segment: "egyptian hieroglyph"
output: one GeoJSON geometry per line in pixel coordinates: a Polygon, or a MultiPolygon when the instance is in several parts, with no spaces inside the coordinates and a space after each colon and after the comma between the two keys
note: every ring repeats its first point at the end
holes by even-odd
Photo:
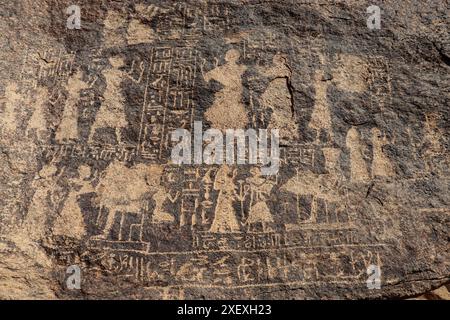
{"type": "MultiPolygon", "coordinates": [[[[201,299],[410,298],[429,292],[450,282],[448,247],[450,203],[450,98],[448,94],[450,52],[445,3],[419,4],[415,1],[383,1],[381,29],[368,28],[365,1],[259,1],[245,0],[165,1],[151,0],[112,2],[80,1],[80,28],[67,27],[72,18],[65,12],[71,1],[36,1],[1,2],[0,76],[0,298],[78,299],[83,298],[201,299]],[[173,130],[182,129],[193,134],[195,121],[203,122],[203,130],[215,129],[225,137],[227,130],[279,130],[279,171],[264,176],[261,163],[245,161],[251,150],[246,146],[242,162],[174,164],[171,158],[173,130]],[[81,272],[81,291],[67,288],[68,267],[77,266],[81,272]]],[[[191,137],[200,141],[200,149],[209,143],[200,136],[191,137]]]]}

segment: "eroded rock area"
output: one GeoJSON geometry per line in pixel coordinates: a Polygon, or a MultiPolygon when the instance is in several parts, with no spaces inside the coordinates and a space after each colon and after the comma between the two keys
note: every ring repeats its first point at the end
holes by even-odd
{"type": "Polygon", "coordinates": [[[445,284],[450,281],[449,253],[450,175],[449,17],[445,1],[384,1],[381,5],[381,29],[370,29],[367,24],[369,1],[77,1],[81,14],[81,29],[66,27],[73,11],[65,11],[74,3],[63,0],[21,0],[0,2],[0,289],[0,298],[63,299],[131,298],[136,299],[270,299],[449,298],[445,284]],[[230,129],[279,129],[279,170],[273,175],[264,175],[260,164],[209,163],[175,164],[170,154],[176,144],[171,133],[178,128],[192,133],[200,120],[200,130],[214,129],[218,136],[230,129]]]}

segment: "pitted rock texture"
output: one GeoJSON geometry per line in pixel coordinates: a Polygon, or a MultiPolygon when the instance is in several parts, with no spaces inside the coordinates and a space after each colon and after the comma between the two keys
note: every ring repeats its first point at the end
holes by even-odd
{"type": "Polygon", "coordinates": [[[449,83],[450,51],[448,5],[445,1],[382,1],[380,30],[367,27],[369,1],[255,1],[251,0],[203,1],[79,1],[81,28],[69,28],[78,13],[69,0],[0,1],[0,297],[4,299],[330,299],[449,298],[445,285],[450,281],[449,238],[450,190],[450,106],[449,83]],[[269,132],[269,151],[278,145],[270,133],[279,130],[279,168],[274,174],[264,175],[264,165],[249,163],[249,147],[243,155],[247,162],[176,164],[171,156],[179,141],[172,136],[176,128],[193,135],[195,129],[215,135],[215,143],[193,137],[186,149],[202,156],[205,149],[218,156],[226,141],[227,130],[245,130],[249,133],[269,132]]]}

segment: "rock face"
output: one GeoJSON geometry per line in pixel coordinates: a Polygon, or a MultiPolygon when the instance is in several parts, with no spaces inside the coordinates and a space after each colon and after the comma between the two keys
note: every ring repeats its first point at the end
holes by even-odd
{"type": "MultiPolygon", "coordinates": [[[[78,9],[66,0],[23,0],[1,2],[0,37],[0,298],[91,299],[101,298],[192,299],[315,299],[398,298],[417,297],[450,281],[449,236],[450,194],[450,105],[449,84],[450,50],[448,10],[444,2],[383,1],[378,29],[376,11],[368,1],[143,1],[79,1],[81,28],[76,27],[78,9]],[[171,155],[178,142],[172,135],[176,129],[193,134],[196,124],[200,134],[211,128],[216,144],[222,146],[227,129],[266,129],[279,132],[279,170],[264,176],[260,163],[221,163],[217,146],[211,162],[207,161],[208,140],[192,136],[193,162],[178,165],[171,155]]],[[[444,288],[433,296],[449,297],[444,288]]]]}

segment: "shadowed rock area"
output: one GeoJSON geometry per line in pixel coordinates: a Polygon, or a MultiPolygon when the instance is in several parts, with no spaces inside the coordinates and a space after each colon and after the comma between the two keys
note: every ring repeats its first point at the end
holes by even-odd
{"type": "Polygon", "coordinates": [[[374,3],[367,1],[295,1],[218,0],[180,1],[77,1],[78,9],[66,0],[24,0],[0,2],[0,245],[0,299],[431,299],[449,299],[450,265],[449,249],[450,207],[450,46],[448,9],[444,1],[383,1],[379,17],[366,10],[374,3]],[[267,176],[260,152],[267,151],[277,169],[267,176]],[[248,133],[242,150],[229,131],[248,133]],[[182,165],[173,159],[174,149],[191,156],[182,165]],[[252,162],[252,140],[257,143],[257,162],[252,162]],[[184,138],[175,137],[173,132],[184,132],[184,138]],[[268,133],[268,146],[264,146],[264,132],[268,133]],[[381,28],[371,28],[378,18],[381,28]]]}

